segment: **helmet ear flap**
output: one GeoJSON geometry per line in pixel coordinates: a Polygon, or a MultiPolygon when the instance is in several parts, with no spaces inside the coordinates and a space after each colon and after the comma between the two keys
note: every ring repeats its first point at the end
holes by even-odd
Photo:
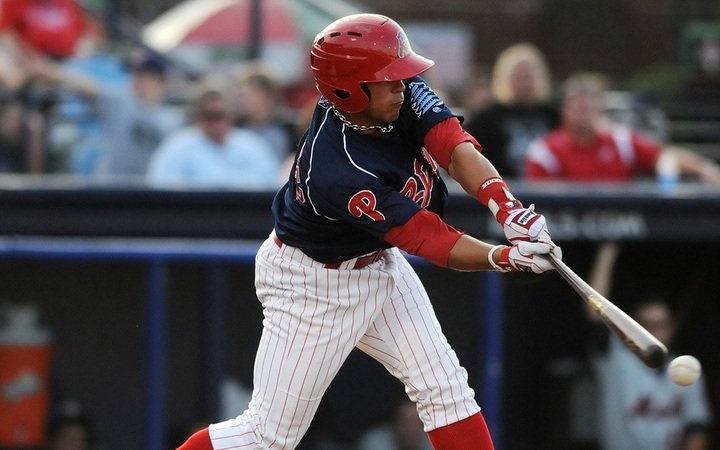
{"type": "Polygon", "coordinates": [[[367,108],[369,104],[369,99],[367,95],[360,86],[354,86],[350,85],[341,87],[327,83],[321,80],[317,80],[316,83],[319,91],[335,106],[341,110],[348,113],[354,113],[359,112],[367,108]]]}
{"type": "Polygon", "coordinates": [[[334,92],[335,96],[336,96],[341,99],[347,99],[350,97],[350,93],[348,91],[336,88],[333,92],[334,92]]]}

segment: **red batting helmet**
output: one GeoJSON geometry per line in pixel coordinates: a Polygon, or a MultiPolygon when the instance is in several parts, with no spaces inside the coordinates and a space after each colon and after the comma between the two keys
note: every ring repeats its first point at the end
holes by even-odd
{"type": "Polygon", "coordinates": [[[317,35],[311,50],[311,66],[318,89],[331,103],[341,110],[350,113],[360,112],[368,107],[369,99],[361,87],[362,83],[381,81],[391,81],[407,79],[423,72],[433,66],[434,62],[413,52],[404,30],[393,20],[385,16],[374,14],[356,14],[339,19],[332,23],[317,35]]]}

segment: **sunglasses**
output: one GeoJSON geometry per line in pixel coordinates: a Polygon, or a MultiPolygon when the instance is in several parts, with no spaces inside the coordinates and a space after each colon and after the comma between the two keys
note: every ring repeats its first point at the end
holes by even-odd
{"type": "Polygon", "coordinates": [[[216,110],[207,110],[205,111],[199,111],[198,116],[199,120],[204,121],[214,121],[225,120],[229,117],[226,111],[216,110]]]}

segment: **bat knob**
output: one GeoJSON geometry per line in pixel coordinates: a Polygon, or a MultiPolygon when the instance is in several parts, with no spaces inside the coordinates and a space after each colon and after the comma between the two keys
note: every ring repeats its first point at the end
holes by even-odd
{"type": "Polygon", "coordinates": [[[667,349],[663,347],[656,345],[652,345],[646,349],[643,359],[648,367],[656,369],[662,366],[665,362],[667,358],[668,354],[667,349]]]}

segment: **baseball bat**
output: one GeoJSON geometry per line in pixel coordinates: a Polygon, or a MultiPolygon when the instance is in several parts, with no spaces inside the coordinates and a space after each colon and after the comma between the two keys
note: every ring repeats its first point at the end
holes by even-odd
{"type": "Polygon", "coordinates": [[[666,346],[632,318],[609,300],[599,293],[572,270],[561,260],[550,254],[549,260],[556,270],[565,280],[589,305],[594,312],[602,319],[605,324],[622,342],[630,350],[647,366],[651,368],[659,368],[666,360],[668,353],[666,346]]]}

